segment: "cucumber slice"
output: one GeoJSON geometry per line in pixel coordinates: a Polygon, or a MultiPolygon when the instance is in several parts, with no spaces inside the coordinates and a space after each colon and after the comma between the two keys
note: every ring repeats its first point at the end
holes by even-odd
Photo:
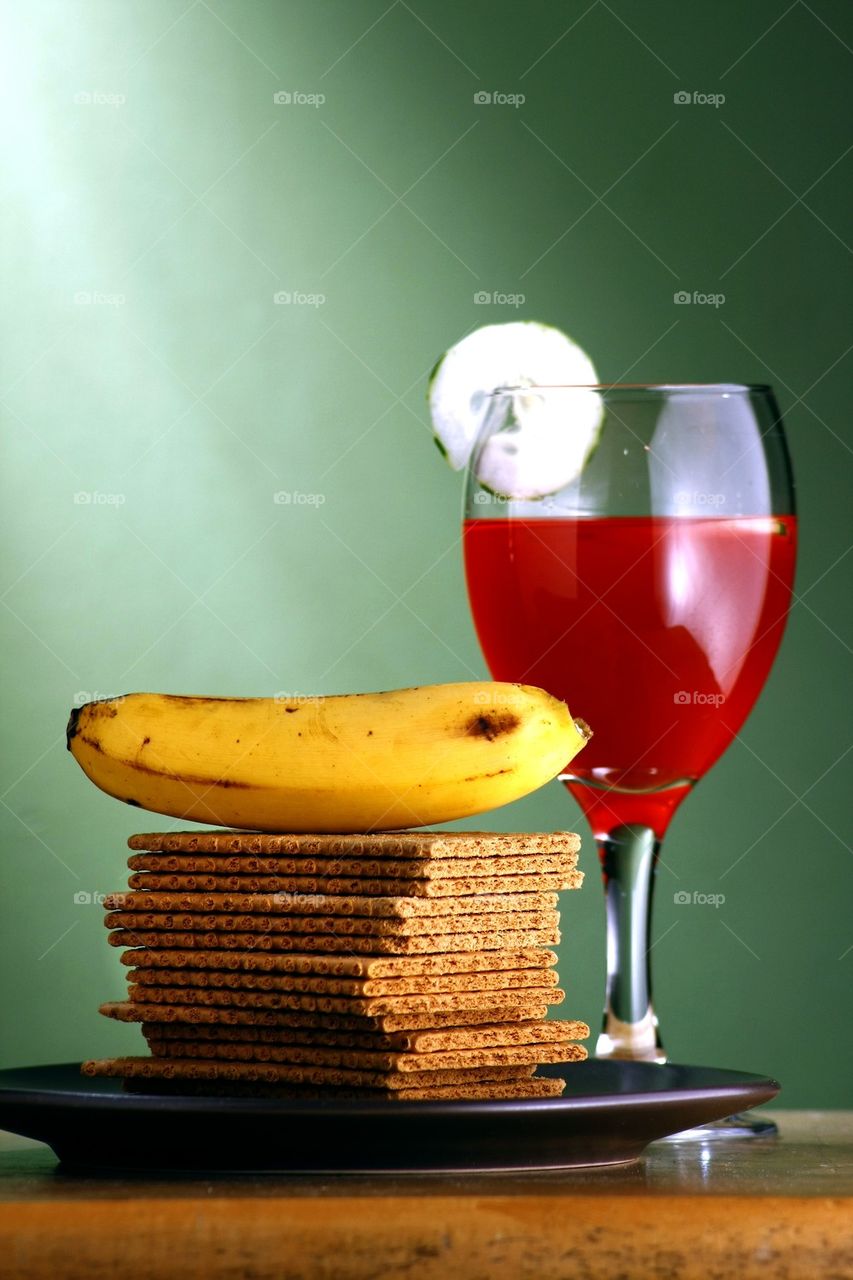
{"type": "Polygon", "coordinates": [[[537,322],[524,321],[481,327],[450,348],[434,368],[429,387],[429,401],[436,441],[452,467],[460,470],[471,461],[490,406],[490,393],[502,388],[510,389],[513,401],[504,426],[486,440],[474,458],[475,473],[485,488],[504,497],[532,500],[558,491],[577,477],[597,440],[603,415],[601,399],[594,390],[584,390],[599,380],[590,358],[560,330],[537,322]],[[553,392],[535,389],[554,386],[553,392]]]}
{"type": "Polygon", "coordinates": [[[514,392],[504,427],[488,437],[474,460],[474,471],[481,485],[493,493],[510,499],[534,500],[559,492],[580,475],[599,438],[603,416],[603,404],[598,392],[591,389],[560,387],[538,393],[534,390],[514,392]]]}

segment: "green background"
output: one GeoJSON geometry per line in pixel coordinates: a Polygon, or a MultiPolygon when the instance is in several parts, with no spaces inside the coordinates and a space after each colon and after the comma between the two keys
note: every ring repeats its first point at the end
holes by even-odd
{"type": "MultiPolygon", "coordinates": [[[[98,1002],[122,996],[122,968],[105,938],[99,906],[73,900],[123,887],[127,838],[141,818],[90,787],[65,752],[64,726],[72,700],[138,689],[209,693],[336,692],[480,677],[486,674],[467,609],[458,538],[461,485],[433,448],[424,408],[425,375],[439,353],[476,324],[531,316],[562,325],[590,351],[603,380],[771,381],[786,415],[799,488],[802,546],[796,601],[778,662],[745,732],[673,821],[655,915],[656,1002],[672,1058],[777,1074],[787,1106],[853,1105],[844,1059],[853,948],[849,822],[849,501],[850,250],[845,203],[853,14],[844,0],[536,3],[505,0],[262,0],[40,0],[5,5],[5,281],[2,299],[4,752],[3,757],[3,1065],[134,1051],[139,1033],[98,1017],[98,1002]],[[726,894],[723,908],[675,906],[676,890],[726,894]],[[722,306],[673,304],[680,290],[725,294],[722,306]],[[475,92],[525,94],[523,105],[476,105],[475,92]],[[322,105],[274,103],[274,92],[326,95],[322,105]],[[474,303],[476,292],[525,295],[524,305],[474,303]],[[724,104],[673,102],[678,91],[726,95],[724,104]]],[[[598,1023],[603,981],[603,913],[593,850],[572,800],[555,784],[482,822],[497,829],[579,828],[586,835],[587,888],[566,902],[561,962],[569,1013],[598,1023]]],[[[573,706],[583,703],[584,670],[576,671],[573,706]]]]}

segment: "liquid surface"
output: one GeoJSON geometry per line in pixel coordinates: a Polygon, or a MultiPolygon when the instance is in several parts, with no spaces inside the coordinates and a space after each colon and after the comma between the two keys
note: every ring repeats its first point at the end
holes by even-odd
{"type": "Polygon", "coordinates": [[[644,517],[472,520],[464,528],[465,565],[471,606],[481,646],[494,679],[536,684],[568,702],[573,714],[589,721],[595,736],[571,765],[572,789],[598,836],[625,822],[642,822],[662,834],[679,801],[722,753],[745,720],[763,686],[783,634],[795,566],[796,519],[788,517],[701,518],[644,517]]]}

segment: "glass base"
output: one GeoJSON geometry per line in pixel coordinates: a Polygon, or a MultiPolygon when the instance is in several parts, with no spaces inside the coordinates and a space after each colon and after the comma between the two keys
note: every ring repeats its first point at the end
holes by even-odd
{"type": "Polygon", "coordinates": [[[666,1142],[700,1142],[736,1139],[776,1139],[780,1131],[774,1121],[768,1118],[748,1113],[734,1113],[730,1116],[674,1134],[660,1140],[666,1142]]]}
{"type": "Polygon", "coordinates": [[[657,1018],[651,1009],[636,1023],[624,1023],[608,1008],[605,1015],[605,1025],[596,1043],[595,1058],[618,1059],[632,1061],[647,1061],[662,1064],[667,1060],[659,1039],[657,1018]]]}

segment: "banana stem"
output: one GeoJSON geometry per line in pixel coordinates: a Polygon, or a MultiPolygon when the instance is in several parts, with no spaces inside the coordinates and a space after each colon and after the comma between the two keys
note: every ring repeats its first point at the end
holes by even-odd
{"type": "Polygon", "coordinates": [[[651,828],[637,824],[627,824],[616,828],[598,843],[604,881],[607,924],[607,981],[603,1028],[595,1050],[599,1057],[665,1062],[666,1058],[662,1048],[651,1000],[651,981],[649,952],[652,893],[660,844],[651,828]]]}

